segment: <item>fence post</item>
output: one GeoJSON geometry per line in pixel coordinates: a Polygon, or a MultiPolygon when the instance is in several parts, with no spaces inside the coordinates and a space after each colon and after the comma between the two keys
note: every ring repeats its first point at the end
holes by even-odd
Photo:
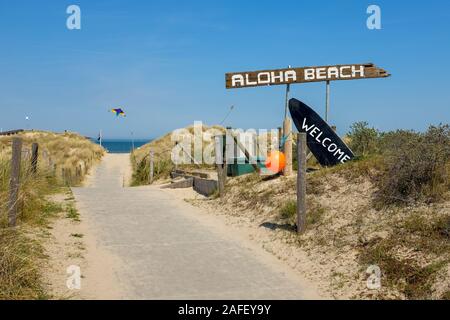
{"type": "Polygon", "coordinates": [[[286,161],[286,165],[284,170],[283,173],[284,176],[288,176],[292,175],[292,123],[290,118],[286,118],[284,121],[283,126],[284,127],[283,132],[285,141],[284,150],[286,161]]]}
{"type": "Polygon", "coordinates": [[[220,197],[224,196],[225,192],[225,188],[227,171],[226,158],[224,150],[224,136],[215,136],[215,149],[216,163],[218,178],[218,183],[219,195],[220,197]]]}
{"type": "Polygon", "coordinates": [[[8,209],[8,216],[9,226],[12,227],[16,226],[17,213],[18,209],[18,200],[20,181],[19,182],[20,176],[21,152],[22,152],[22,138],[12,138],[12,157],[11,162],[10,185],[10,191],[8,209]]]}
{"type": "Polygon", "coordinates": [[[149,157],[149,164],[150,168],[149,169],[149,184],[151,184],[153,183],[154,171],[154,151],[152,150],[150,150],[149,157]]]}
{"type": "MultiPolygon", "coordinates": [[[[175,142],[175,146],[174,149],[177,153],[178,151],[177,146],[178,148],[178,142],[175,142]]],[[[175,171],[179,170],[178,169],[178,161],[175,161],[175,171]]]]}
{"type": "Polygon", "coordinates": [[[283,152],[284,146],[284,144],[282,144],[282,128],[280,127],[278,127],[278,150],[282,152],[283,152]]]}
{"type": "Polygon", "coordinates": [[[61,172],[63,184],[65,186],[67,186],[66,173],[66,171],[64,167],[62,169],[61,167],[61,172]]]}
{"type": "Polygon", "coordinates": [[[31,173],[35,175],[37,173],[38,157],[39,146],[38,143],[33,143],[32,146],[31,164],[31,173]]]}
{"type": "Polygon", "coordinates": [[[298,161],[297,182],[297,229],[298,233],[303,233],[306,228],[306,133],[298,133],[297,138],[297,157],[298,161]]]}

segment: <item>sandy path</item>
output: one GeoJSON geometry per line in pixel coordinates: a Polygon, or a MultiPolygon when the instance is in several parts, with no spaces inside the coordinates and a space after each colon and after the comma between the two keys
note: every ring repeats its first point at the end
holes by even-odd
{"type": "Polygon", "coordinates": [[[97,255],[87,254],[87,268],[85,272],[83,296],[96,299],[109,298],[148,299],[306,299],[319,298],[312,286],[299,277],[272,256],[244,239],[212,216],[206,216],[201,210],[190,205],[169,192],[153,187],[123,188],[124,182],[130,174],[129,155],[108,154],[92,175],[86,187],[72,189],[82,218],[89,222],[90,233],[95,233],[96,250],[109,254],[97,255]],[[102,268],[114,276],[103,278],[101,272],[102,268]],[[105,290],[96,290],[100,288],[110,288],[109,296],[105,296],[105,290]],[[107,256],[112,257],[102,261],[107,256]]]}

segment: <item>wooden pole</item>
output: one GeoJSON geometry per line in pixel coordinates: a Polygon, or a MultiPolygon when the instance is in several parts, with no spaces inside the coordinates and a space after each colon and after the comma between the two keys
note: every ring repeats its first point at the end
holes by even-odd
{"type": "Polygon", "coordinates": [[[279,151],[283,152],[284,147],[284,143],[282,146],[282,128],[280,127],[278,127],[278,139],[279,151]]]}
{"type": "Polygon", "coordinates": [[[330,81],[326,81],[326,103],[325,116],[325,120],[328,124],[329,119],[329,115],[330,97],[330,81]]]}
{"type": "Polygon", "coordinates": [[[284,130],[283,130],[285,142],[284,148],[284,152],[286,160],[286,165],[284,170],[283,173],[284,176],[289,176],[293,174],[292,165],[292,123],[290,118],[286,118],[283,124],[284,130]]]}
{"type": "Polygon", "coordinates": [[[233,160],[233,165],[236,161],[237,155],[237,148],[234,142],[232,127],[226,127],[226,137],[225,142],[226,146],[225,147],[226,153],[224,156],[226,162],[226,160],[230,161],[233,160]]]}
{"type": "Polygon", "coordinates": [[[297,183],[297,229],[298,233],[303,233],[306,228],[306,143],[306,133],[298,133],[297,138],[297,154],[298,160],[297,183]]]}
{"type": "Polygon", "coordinates": [[[151,184],[153,183],[154,173],[154,151],[152,150],[150,150],[149,159],[149,164],[150,168],[149,169],[149,184],[151,184]]]}
{"type": "Polygon", "coordinates": [[[10,227],[15,227],[16,225],[18,206],[18,201],[20,182],[20,166],[21,162],[22,142],[22,138],[13,138],[12,143],[12,158],[11,162],[10,185],[10,191],[8,209],[8,219],[10,227]]]}
{"type": "Polygon", "coordinates": [[[37,172],[38,159],[38,155],[39,147],[37,143],[33,143],[32,146],[31,164],[31,171],[34,176],[37,172]]]}
{"type": "Polygon", "coordinates": [[[220,197],[224,196],[225,192],[226,176],[226,166],[224,154],[224,136],[216,136],[215,139],[215,147],[216,165],[218,177],[218,183],[219,195],[220,197]]]}
{"type": "MultiPolygon", "coordinates": [[[[175,161],[175,170],[178,170],[178,161],[175,161]]],[[[179,147],[178,146],[178,142],[175,142],[175,148],[179,147]]],[[[175,149],[177,153],[179,151],[175,149]]]]}
{"type": "Polygon", "coordinates": [[[239,149],[244,153],[245,157],[247,160],[257,173],[260,173],[261,169],[259,166],[251,161],[250,153],[246,149],[244,145],[240,142],[237,136],[233,135],[233,137],[234,141],[239,149]]]}
{"type": "MultiPolygon", "coordinates": [[[[285,104],[285,115],[284,119],[287,119],[288,117],[289,101],[290,85],[291,84],[287,84],[286,87],[285,104]]],[[[290,69],[290,66],[289,67],[290,69]]]]}
{"type": "Polygon", "coordinates": [[[66,172],[64,166],[62,169],[61,167],[62,180],[64,185],[66,186],[67,183],[66,178],[66,172]]]}

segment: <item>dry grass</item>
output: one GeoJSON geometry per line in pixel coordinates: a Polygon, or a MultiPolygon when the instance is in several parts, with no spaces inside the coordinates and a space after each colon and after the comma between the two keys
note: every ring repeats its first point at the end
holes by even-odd
{"type": "MultiPolygon", "coordinates": [[[[319,282],[331,279],[326,285],[331,295],[340,298],[392,299],[448,299],[450,284],[450,219],[449,215],[450,161],[449,126],[430,127],[424,134],[408,131],[401,131],[385,133],[376,132],[363,124],[349,135],[349,140],[362,155],[354,161],[331,168],[324,168],[308,174],[307,181],[308,227],[305,235],[299,236],[295,233],[295,213],[296,179],[282,177],[266,179],[254,174],[228,179],[225,197],[194,201],[198,204],[211,208],[211,212],[220,211],[225,213],[240,225],[244,223],[258,230],[253,236],[269,251],[319,282]],[[369,290],[366,285],[367,267],[374,264],[382,269],[382,289],[378,291],[369,290]],[[305,252],[316,264],[310,268],[302,269],[301,260],[305,252]],[[387,197],[400,201],[386,201],[387,197]],[[259,231],[264,226],[266,231],[259,231]]],[[[155,142],[167,145],[167,135],[165,141],[155,142]]]]}
{"type": "MultiPolygon", "coordinates": [[[[172,139],[172,133],[168,133],[162,137],[144,145],[138,149],[131,155],[133,168],[133,178],[132,185],[144,185],[148,183],[149,171],[149,156],[150,148],[154,153],[154,180],[163,179],[168,178],[170,173],[175,167],[171,159],[171,153],[175,143],[172,139]]],[[[202,164],[199,165],[193,164],[181,165],[177,167],[182,170],[203,169],[213,169],[213,166],[202,164]]],[[[216,134],[224,132],[224,128],[217,126],[202,126],[202,132],[208,131],[216,134]]],[[[208,141],[204,139],[202,141],[204,150],[209,145],[214,146],[214,141],[208,141]]],[[[195,129],[191,126],[184,129],[187,134],[193,135],[195,129]]],[[[191,150],[191,156],[195,153],[191,150]]]]}
{"type": "MultiPolygon", "coordinates": [[[[15,136],[23,138],[23,159],[29,159],[31,152],[31,144],[35,142],[39,143],[39,170],[48,171],[60,181],[67,185],[75,185],[79,183],[95,162],[99,160],[104,154],[104,149],[98,145],[91,142],[90,140],[75,133],[66,133],[60,134],[40,131],[23,133],[15,136]]],[[[12,137],[0,137],[0,159],[10,159],[12,137]]]]}
{"type": "Polygon", "coordinates": [[[48,200],[48,196],[62,191],[65,185],[80,183],[92,164],[102,156],[103,149],[84,138],[73,133],[59,134],[44,132],[28,132],[17,136],[23,137],[23,149],[21,166],[20,189],[18,203],[18,226],[13,229],[7,227],[7,205],[9,185],[10,158],[11,152],[11,137],[0,137],[0,299],[43,299],[48,297],[42,285],[40,267],[45,256],[40,237],[45,233],[52,218],[64,210],[61,206],[48,200]],[[40,147],[38,171],[35,175],[31,174],[30,165],[30,151],[32,142],[38,142],[40,147]],[[65,168],[66,176],[62,176],[62,168],[65,168]]]}
{"type": "Polygon", "coordinates": [[[448,215],[450,203],[446,201],[433,204],[419,203],[410,206],[375,208],[373,200],[377,191],[373,181],[385,164],[380,157],[370,157],[340,166],[309,173],[307,179],[308,228],[304,236],[298,236],[295,232],[296,206],[294,201],[296,192],[296,179],[281,177],[269,180],[262,178],[255,174],[229,179],[227,183],[227,195],[223,198],[194,202],[226,213],[241,224],[245,222],[271,232],[257,231],[265,248],[287,262],[304,274],[308,273],[314,281],[324,282],[328,278],[328,293],[337,298],[390,299],[443,299],[448,293],[450,280],[444,271],[449,268],[450,254],[450,228],[448,215]],[[379,265],[382,270],[382,289],[378,291],[368,290],[365,284],[367,267],[373,264],[379,265]],[[295,256],[295,252],[306,252],[316,265],[304,271],[295,256]]]}
{"type": "Polygon", "coordinates": [[[0,299],[14,300],[27,299],[45,299],[47,296],[41,282],[39,266],[37,261],[43,258],[43,248],[37,241],[33,240],[23,232],[12,229],[0,229],[0,299]]]}

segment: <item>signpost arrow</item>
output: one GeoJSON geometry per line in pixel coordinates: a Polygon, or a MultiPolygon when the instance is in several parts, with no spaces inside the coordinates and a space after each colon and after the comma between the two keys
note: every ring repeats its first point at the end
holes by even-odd
{"type": "Polygon", "coordinates": [[[269,70],[241,72],[233,73],[226,73],[225,77],[227,89],[275,85],[283,85],[297,83],[303,83],[327,81],[350,80],[377,78],[383,78],[391,76],[387,71],[378,67],[371,63],[365,64],[358,64],[308,67],[293,68],[269,70]]]}

